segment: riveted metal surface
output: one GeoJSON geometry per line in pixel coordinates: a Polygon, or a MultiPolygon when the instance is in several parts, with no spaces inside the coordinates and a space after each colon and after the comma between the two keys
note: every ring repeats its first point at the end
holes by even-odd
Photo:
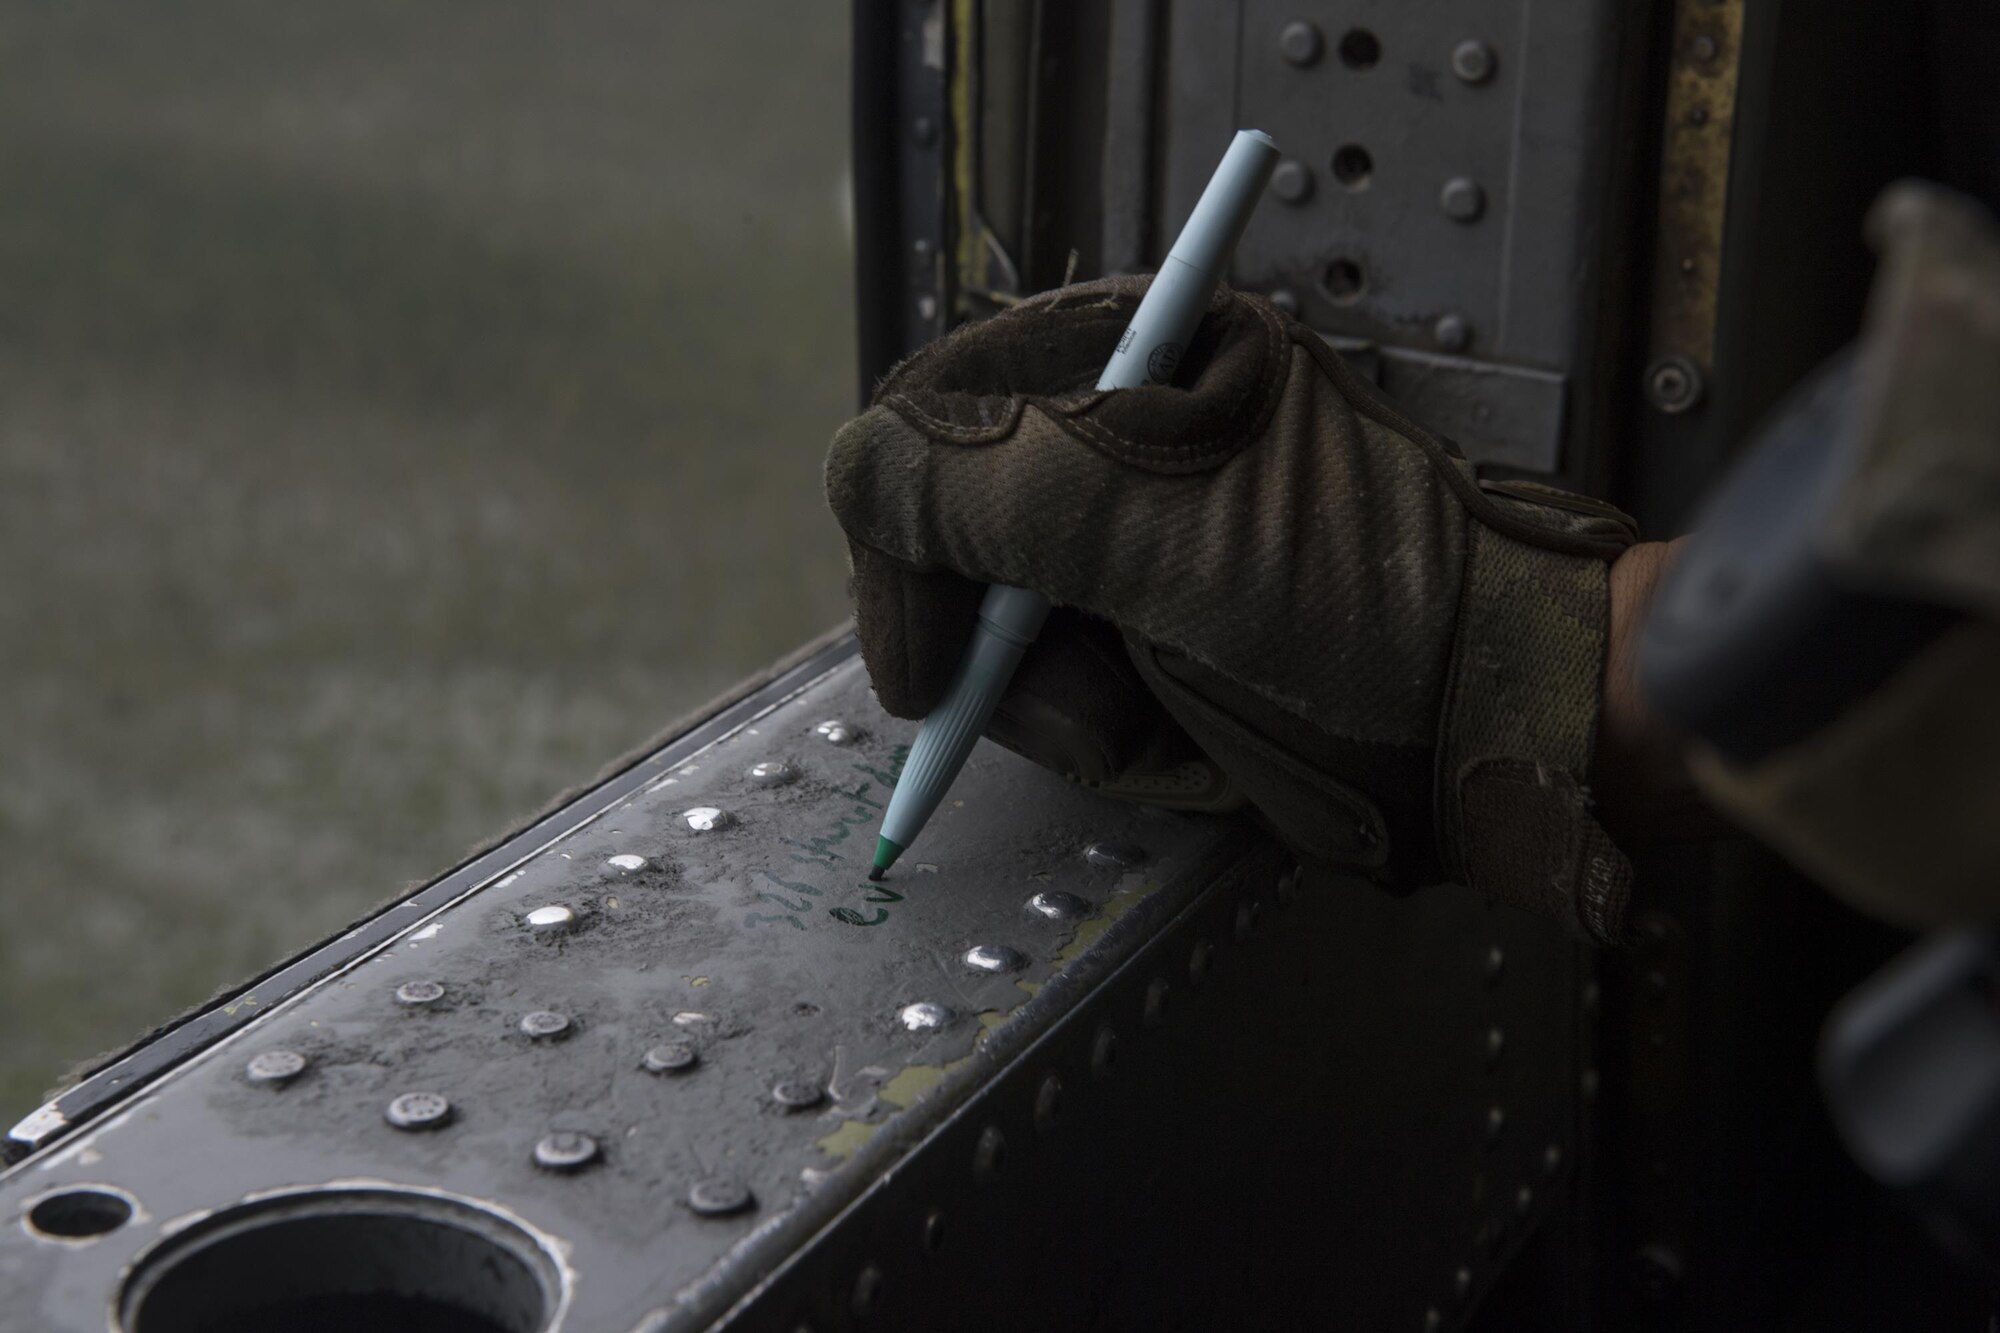
{"type": "Polygon", "coordinates": [[[1346,1281],[1406,1327],[1442,1301],[1463,1312],[1524,1230],[1516,1210],[1549,1144],[1567,1141],[1569,951],[1552,930],[1443,889],[1398,902],[1341,881],[1280,886],[1291,863],[1243,822],[1155,812],[1083,794],[1006,753],[982,745],[912,868],[877,885],[865,880],[867,839],[911,728],[877,715],[851,657],[505,873],[187,1063],[134,1105],[0,1179],[0,1216],[55,1188],[88,1182],[129,1192],[142,1213],[87,1248],[40,1244],[19,1227],[0,1233],[0,1281],[42,1330],[99,1329],[123,1268],[170,1224],[271,1191],[355,1180],[417,1186],[496,1206],[559,1243],[577,1277],[567,1328],[661,1329],[806,1318],[821,1331],[850,1325],[858,1275],[875,1266],[869,1315],[1007,1328],[1114,1300],[1169,1315],[1194,1292],[1199,1250],[1239,1221],[1214,1201],[1253,1190],[1282,1240],[1247,1260],[1270,1295],[1249,1313],[1279,1324],[1301,1274],[1346,1281]],[[1023,1304],[1007,1257],[1053,1246],[1097,1253],[1023,1304]],[[297,1050],[313,1072],[278,1097],[242,1078],[245,1048],[297,1050]],[[1398,1215],[1343,1221],[1324,1201],[1351,1187],[1388,1194],[1398,1215]],[[972,972],[961,955],[999,936],[1027,957],[1020,974],[972,972]],[[571,1016],[573,1034],[556,1045],[522,1039],[519,1017],[533,1011],[571,1016]],[[701,1053],[698,1071],[662,1078],[638,1053],[674,1043],[701,1053]],[[1082,848],[1111,838],[1148,848],[1143,869],[1092,864],[1082,848]],[[1021,908],[1031,889],[1097,904],[1090,917],[1048,918],[1021,908]],[[1200,941],[1206,985],[1167,1008],[1154,982],[1183,974],[1200,941]],[[702,799],[739,812],[734,828],[697,833],[681,814],[702,799]],[[866,725],[857,745],[827,746],[812,727],[835,710],[866,725]],[[797,783],[757,789],[747,774],[757,756],[798,764],[797,783]],[[550,936],[521,928],[531,908],[568,905],[572,929],[550,936]],[[395,990],[414,979],[445,985],[451,1004],[407,1007],[395,990]],[[788,1109],[772,1099],[773,1078],[823,1090],[823,1101],[788,1109]],[[912,1032],[897,1015],[927,1003],[965,1016],[912,1032]],[[1489,946],[1520,961],[1501,985],[1480,983],[1489,946]],[[1482,1034],[1505,1023],[1507,1057],[1490,1067],[1482,1034]],[[1487,1145],[1486,1108],[1505,1104],[1508,1133],[1487,1145]],[[1246,907],[1282,923],[1237,937],[1246,907]],[[647,861],[639,872],[607,865],[623,848],[647,861]],[[1254,1158],[1213,1151],[1222,1142],[1257,1145],[1254,1158]],[[1451,1290],[1460,1267],[1474,1275],[1468,1298],[1451,1290]]]}
{"type": "Polygon", "coordinates": [[[1332,336],[1379,344],[1385,351],[1454,352],[1385,387],[1420,420],[1453,436],[1472,458],[1545,473],[1586,474],[1598,464],[1568,456],[1567,449],[1597,449],[1567,401],[1577,380],[1599,374],[1613,215],[1628,206],[1618,155],[1634,11],[1611,0],[1405,4],[1238,0],[1175,8],[1165,55],[1172,109],[1162,165],[1161,233],[1170,236],[1191,211],[1218,146],[1238,123],[1272,133],[1292,162],[1293,176],[1272,186],[1286,206],[1265,206],[1253,216],[1235,258],[1232,280],[1248,289],[1287,292],[1304,321],[1332,336]],[[1337,58],[1300,62],[1297,31],[1320,30],[1337,58]],[[1310,188],[1315,177],[1330,170],[1343,187],[1310,188]]]}

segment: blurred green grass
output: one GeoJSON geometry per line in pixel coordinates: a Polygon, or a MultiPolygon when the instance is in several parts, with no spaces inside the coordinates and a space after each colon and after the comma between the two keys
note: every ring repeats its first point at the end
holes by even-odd
{"type": "Polygon", "coordinates": [[[0,1124],[31,1108],[61,1069],[333,930],[844,613],[842,549],[819,495],[819,456],[853,396],[851,261],[841,196],[846,159],[846,6],[436,0],[167,0],[151,5],[33,0],[0,16],[0,690],[0,1013],[0,1124]]]}

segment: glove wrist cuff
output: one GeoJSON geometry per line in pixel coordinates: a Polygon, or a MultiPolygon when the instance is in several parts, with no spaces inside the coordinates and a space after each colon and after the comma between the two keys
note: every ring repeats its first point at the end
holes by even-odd
{"type": "MultiPolygon", "coordinates": [[[[1624,941],[1632,868],[1592,815],[1589,784],[1608,635],[1608,564],[1599,557],[1571,554],[1502,534],[1476,518],[1468,522],[1466,563],[1438,737],[1435,802],[1439,851],[1447,872],[1481,893],[1562,920],[1576,933],[1598,944],[1624,941]]],[[[1587,525],[1602,531],[1602,518],[1494,496],[1495,503],[1552,530],[1550,547],[1587,525]]]]}

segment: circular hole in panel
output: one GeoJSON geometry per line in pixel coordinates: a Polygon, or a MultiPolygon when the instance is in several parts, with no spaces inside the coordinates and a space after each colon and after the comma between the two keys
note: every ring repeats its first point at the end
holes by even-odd
{"type": "Polygon", "coordinates": [[[1380,43],[1372,32],[1364,28],[1354,28],[1343,35],[1338,45],[1339,58],[1348,68],[1361,69],[1371,68],[1379,62],[1381,55],[1380,43]]]}
{"type": "Polygon", "coordinates": [[[1340,184],[1350,189],[1360,189],[1368,186],[1372,173],[1372,156],[1366,148],[1357,144],[1346,144],[1337,149],[1332,158],[1331,165],[1332,173],[1340,184]]]}
{"type": "Polygon", "coordinates": [[[525,1230],[490,1210],[437,1196],[388,1190],[320,1190],[229,1209],[168,1239],[138,1261],[121,1297],[121,1327],[128,1333],[250,1333],[284,1328],[289,1333],[332,1333],[336,1330],[423,1330],[427,1333],[541,1333],[559,1305],[560,1279],[549,1256],[525,1230]]]}
{"type": "Polygon", "coordinates": [[[1366,277],[1359,263],[1349,258],[1337,258],[1328,264],[1324,274],[1323,285],[1329,297],[1338,304],[1351,304],[1359,300],[1366,291],[1366,277]]]}
{"type": "Polygon", "coordinates": [[[102,1236],[123,1226],[133,1215],[133,1205],[126,1196],[109,1190],[85,1187],[65,1190],[45,1196],[30,1208],[26,1220],[31,1231],[43,1237],[64,1240],[86,1240],[102,1236]]]}

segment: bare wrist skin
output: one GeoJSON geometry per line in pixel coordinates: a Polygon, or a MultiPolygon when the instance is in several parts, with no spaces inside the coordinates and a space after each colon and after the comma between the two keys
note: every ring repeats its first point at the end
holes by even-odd
{"type": "Polygon", "coordinates": [[[1702,798],[1689,774],[1683,739],[1646,704],[1637,680],[1637,655],[1642,626],[1659,583],[1686,538],[1637,544],[1620,555],[1609,571],[1609,639],[1594,763],[1595,791],[1604,828],[1626,844],[1714,837],[1728,829],[1702,798]]]}

